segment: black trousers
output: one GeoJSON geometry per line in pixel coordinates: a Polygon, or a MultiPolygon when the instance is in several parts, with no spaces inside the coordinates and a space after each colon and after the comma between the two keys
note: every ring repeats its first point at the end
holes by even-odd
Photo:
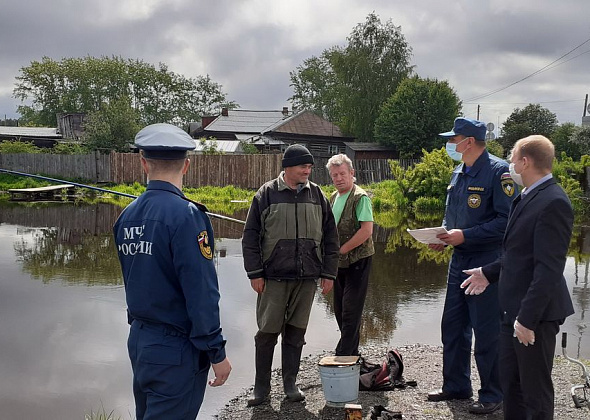
{"type": "Polygon", "coordinates": [[[526,346],[520,343],[514,335],[513,325],[502,325],[501,329],[499,355],[500,381],[504,397],[503,409],[505,420],[546,420],[553,419],[554,413],[554,390],[551,377],[556,343],[556,336],[559,331],[559,321],[551,321],[547,322],[541,322],[535,330],[535,344],[526,346]]]}
{"type": "Polygon", "coordinates": [[[372,263],[372,256],[360,260],[346,268],[339,268],[336,280],[334,286],[334,310],[336,319],[341,333],[341,337],[336,348],[335,354],[341,356],[359,355],[358,350],[360,335],[360,329],[363,310],[368,287],[369,276],[372,263]]]}

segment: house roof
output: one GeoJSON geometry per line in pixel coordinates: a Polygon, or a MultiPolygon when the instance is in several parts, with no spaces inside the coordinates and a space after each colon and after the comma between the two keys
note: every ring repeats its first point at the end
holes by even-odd
{"type": "MultiPolygon", "coordinates": [[[[211,146],[211,143],[214,142],[218,151],[225,153],[242,153],[243,151],[240,145],[240,141],[222,140],[205,140],[206,146],[211,146]]],[[[197,153],[201,152],[204,148],[200,141],[196,140],[195,143],[196,147],[193,151],[197,153]]]]}
{"type": "Polygon", "coordinates": [[[0,136],[28,137],[33,137],[37,138],[41,137],[46,138],[62,138],[62,135],[57,132],[57,128],[35,127],[16,127],[0,126],[0,136]]]}
{"type": "Polygon", "coordinates": [[[203,132],[220,132],[235,133],[237,138],[239,134],[266,134],[271,132],[276,133],[304,135],[309,135],[325,137],[344,137],[338,127],[310,111],[304,110],[298,112],[285,115],[284,111],[264,111],[242,110],[238,109],[236,110],[228,110],[226,116],[220,115],[203,129],[203,132]]]}
{"type": "Polygon", "coordinates": [[[304,110],[284,120],[278,122],[274,125],[268,128],[265,132],[274,132],[294,134],[309,135],[329,137],[344,137],[339,128],[335,125],[310,111],[304,110]]]}
{"type": "Polygon", "coordinates": [[[266,130],[267,128],[288,117],[284,116],[282,111],[262,111],[242,110],[239,109],[235,110],[228,110],[228,116],[219,115],[215,120],[205,127],[204,132],[210,131],[259,134],[266,130]]]}
{"type": "Polygon", "coordinates": [[[355,151],[395,151],[395,149],[391,147],[382,145],[376,143],[358,142],[345,142],[344,145],[355,151]]]}

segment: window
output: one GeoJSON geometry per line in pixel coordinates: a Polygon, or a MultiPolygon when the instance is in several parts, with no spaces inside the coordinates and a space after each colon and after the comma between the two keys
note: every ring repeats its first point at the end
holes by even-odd
{"type": "Polygon", "coordinates": [[[328,153],[332,155],[338,154],[339,152],[338,146],[336,145],[329,145],[328,148],[328,153]]]}

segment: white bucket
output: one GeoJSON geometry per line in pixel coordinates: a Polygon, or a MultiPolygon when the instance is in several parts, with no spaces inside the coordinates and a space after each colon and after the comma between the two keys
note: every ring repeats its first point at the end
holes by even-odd
{"type": "Polygon", "coordinates": [[[361,365],[357,364],[346,366],[325,366],[320,364],[319,368],[323,391],[328,406],[337,407],[343,407],[345,403],[354,402],[358,399],[360,367],[361,365]]]}

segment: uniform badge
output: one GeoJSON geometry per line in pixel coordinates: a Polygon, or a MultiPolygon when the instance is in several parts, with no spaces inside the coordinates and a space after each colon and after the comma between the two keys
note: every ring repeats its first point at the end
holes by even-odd
{"type": "Polygon", "coordinates": [[[212,250],[210,245],[209,244],[209,240],[207,230],[200,232],[197,239],[198,241],[199,247],[202,254],[205,258],[211,260],[212,258],[212,250]]]}
{"type": "Polygon", "coordinates": [[[468,204],[470,208],[478,208],[481,204],[481,196],[478,194],[470,194],[468,198],[468,204]]]}
{"type": "Polygon", "coordinates": [[[506,172],[501,175],[500,181],[501,179],[501,185],[504,192],[507,196],[511,197],[514,195],[515,189],[514,182],[511,177],[509,172],[506,172]]]}

